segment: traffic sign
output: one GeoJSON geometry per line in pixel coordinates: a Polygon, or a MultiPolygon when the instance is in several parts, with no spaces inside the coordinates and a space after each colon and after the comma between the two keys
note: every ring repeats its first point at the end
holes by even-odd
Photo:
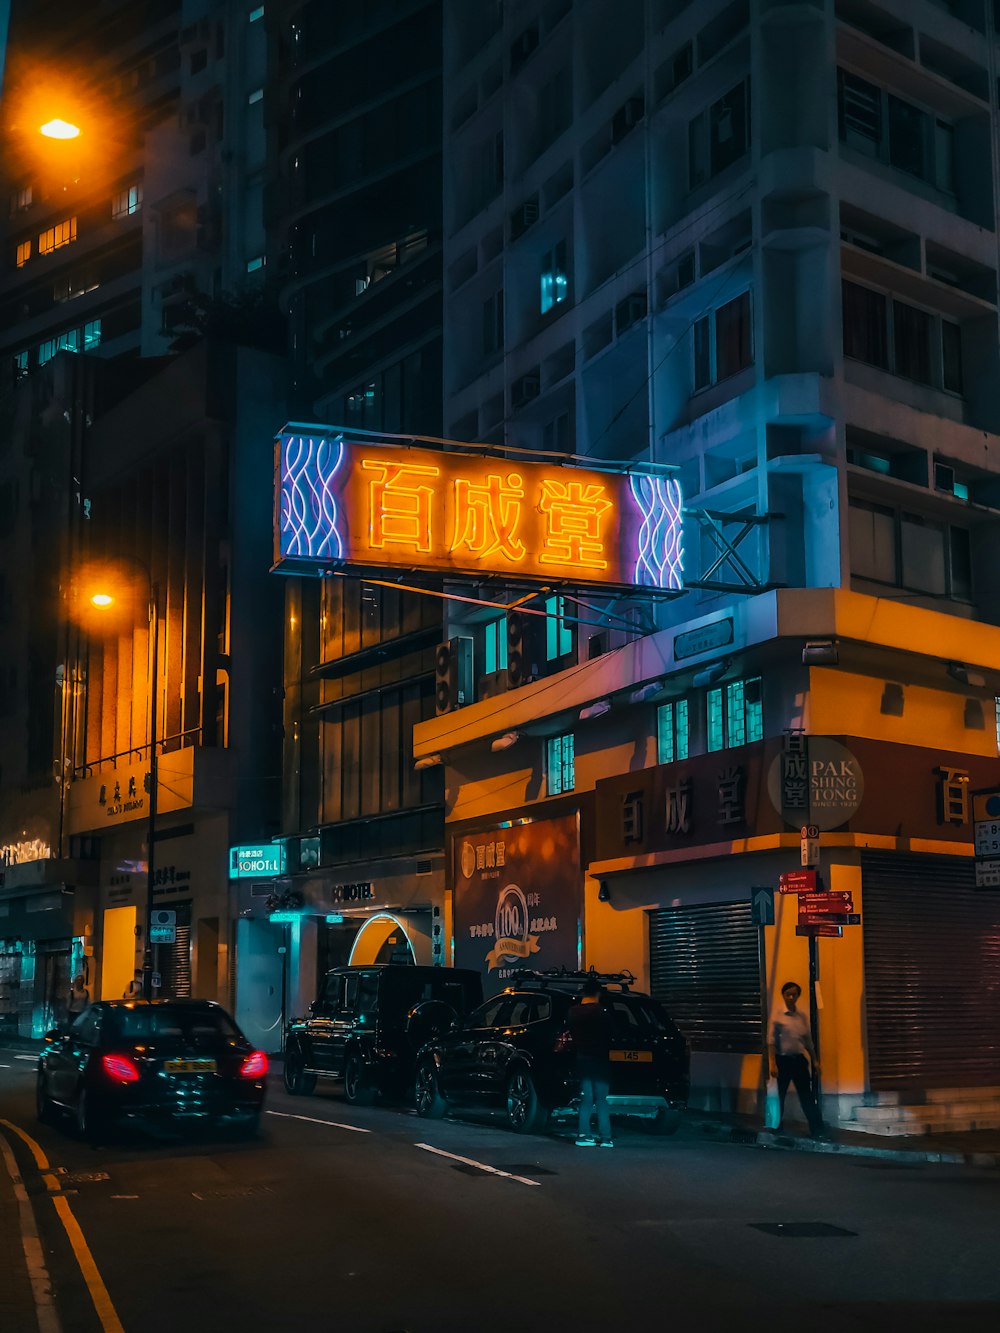
{"type": "Polygon", "coordinates": [[[974,849],[976,857],[993,857],[1000,856],[1000,819],[978,820],[974,822],[974,849]]]}
{"type": "Polygon", "coordinates": [[[803,925],[842,925],[845,914],[838,914],[820,911],[799,911],[798,924],[803,925]]]}
{"type": "Polygon", "coordinates": [[[753,924],[761,926],[774,925],[775,921],[774,896],[774,890],[770,885],[751,888],[751,912],[753,924]]]}
{"type": "Polygon", "coordinates": [[[176,909],[154,909],[150,915],[149,943],[161,943],[171,944],[176,942],[176,909]]]}
{"type": "Polygon", "coordinates": [[[848,911],[853,910],[853,899],[850,891],[828,891],[811,894],[799,894],[799,902],[800,908],[813,908],[819,910],[841,910],[848,911]]]}
{"type": "Polygon", "coordinates": [[[160,973],[155,971],[151,973],[151,987],[158,990],[162,984],[162,978],[160,973]]]}
{"type": "Polygon", "coordinates": [[[800,840],[801,862],[803,867],[817,867],[820,859],[819,827],[814,825],[803,825],[800,829],[800,840]]]}
{"type": "Polygon", "coordinates": [[[796,936],[817,936],[841,938],[843,933],[842,927],[838,925],[816,924],[796,925],[796,936]]]}
{"type": "Polygon", "coordinates": [[[860,913],[849,913],[844,919],[843,924],[852,926],[861,924],[861,917],[860,913]]]}
{"type": "Polygon", "coordinates": [[[975,883],[977,888],[1000,888],[1000,860],[977,860],[975,864],[975,883]]]}
{"type": "Polygon", "coordinates": [[[779,892],[796,894],[805,893],[815,893],[817,888],[817,871],[809,869],[787,872],[779,875],[779,892]]]}
{"type": "Polygon", "coordinates": [[[991,821],[1000,819],[1000,789],[990,789],[972,792],[973,820],[977,823],[983,821],[991,821]]]}

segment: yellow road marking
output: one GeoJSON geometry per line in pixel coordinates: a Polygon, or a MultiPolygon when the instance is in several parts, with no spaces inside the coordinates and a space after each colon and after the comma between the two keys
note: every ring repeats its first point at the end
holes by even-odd
{"type": "MultiPolygon", "coordinates": [[[[65,1197],[54,1192],[59,1189],[58,1178],[51,1170],[48,1160],[41,1146],[20,1127],[9,1121],[0,1118],[0,1125],[15,1133],[29,1148],[51,1195],[53,1204],[66,1232],[104,1333],[126,1333],[81,1229],[65,1197]]],[[[58,1322],[53,1327],[58,1329],[58,1322]]]]}
{"type": "Polygon", "coordinates": [[[61,1327],[53,1300],[51,1282],[45,1262],[32,1206],[22,1182],[14,1156],[6,1139],[0,1135],[0,1153],[12,1183],[18,1206],[22,1243],[29,1280],[35,1304],[39,1333],[61,1333],[61,1327]]]}

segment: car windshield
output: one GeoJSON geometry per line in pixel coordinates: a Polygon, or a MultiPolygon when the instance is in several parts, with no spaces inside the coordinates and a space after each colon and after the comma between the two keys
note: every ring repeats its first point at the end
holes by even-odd
{"type": "Polygon", "coordinates": [[[161,1039],[181,1039],[193,1042],[237,1039],[242,1034],[224,1011],[212,1008],[194,1008],[183,1006],[156,1006],[151,1008],[117,1008],[109,1012],[106,1029],[112,1038],[128,1041],[139,1041],[161,1039]]]}
{"type": "Polygon", "coordinates": [[[673,1033],[674,1028],[665,1012],[657,1002],[649,998],[632,995],[627,996],[608,994],[606,1002],[612,1016],[615,1031],[622,1035],[663,1035],[673,1033]]]}

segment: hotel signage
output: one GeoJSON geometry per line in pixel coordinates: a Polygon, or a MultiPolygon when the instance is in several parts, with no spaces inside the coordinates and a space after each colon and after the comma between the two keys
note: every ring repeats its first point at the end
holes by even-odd
{"type": "Polygon", "coordinates": [[[678,481],[652,472],[625,473],[460,452],[442,452],[381,441],[366,442],[320,431],[285,431],[278,438],[276,458],[275,570],[318,575],[347,567],[359,570],[392,569],[480,577],[485,574],[516,580],[647,587],[679,592],[682,585],[682,500],[678,481]]]}

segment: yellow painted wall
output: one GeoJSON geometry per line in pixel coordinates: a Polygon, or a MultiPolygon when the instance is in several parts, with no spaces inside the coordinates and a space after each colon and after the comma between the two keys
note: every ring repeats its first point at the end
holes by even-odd
{"type": "Polygon", "coordinates": [[[616,972],[627,969],[636,975],[638,989],[649,991],[649,933],[647,912],[631,906],[615,909],[613,889],[611,902],[599,902],[598,897],[600,881],[587,875],[584,884],[584,934],[583,965],[604,972],[616,972]]]}
{"type": "Polygon", "coordinates": [[[130,905],[105,909],[103,919],[103,936],[101,974],[101,999],[120,999],[125,993],[138,965],[137,959],[135,929],[136,923],[136,906],[130,905]]]}
{"type": "Polygon", "coordinates": [[[885,681],[875,677],[853,674],[841,669],[813,667],[810,671],[807,729],[815,735],[847,734],[904,744],[924,746],[990,756],[996,756],[997,742],[991,701],[983,699],[984,725],[982,729],[966,728],[964,724],[965,693],[944,689],[938,690],[903,682],[904,704],[902,716],[884,715],[880,710],[885,681]]]}
{"type": "MultiPolygon", "coordinates": [[[[864,963],[862,926],[845,926],[841,939],[819,939],[819,963],[820,985],[824,1006],[820,1016],[820,1040],[823,1090],[829,1093],[851,1094],[863,1091],[865,1086],[864,963]]],[[[832,891],[851,891],[855,911],[863,914],[861,874],[860,866],[830,864],[827,869],[827,884],[832,891]]]]}

